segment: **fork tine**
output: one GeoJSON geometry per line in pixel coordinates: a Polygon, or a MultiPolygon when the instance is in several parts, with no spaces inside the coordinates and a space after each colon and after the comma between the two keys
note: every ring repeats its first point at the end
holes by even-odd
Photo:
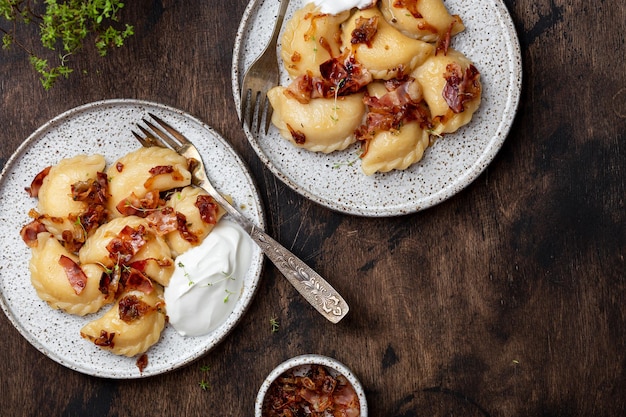
{"type": "Polygon", "coordinates": [[[151,130],[157,134],[159,138],[155,138],[156,140],[161,142],[162,144],[166,144],[173,149],[177,151],[180,147],[180,144],[174,140],[168,135],[152,123],[144,118],[142,120],[151,130]]]}
{"type": "Polygon", "coordinates": [[[188,144],[191,142],[187,138],[174,128],[163,120],[157,116],[152,113],[148,114],[171,135],[178,140],[179,144],[188,144]]]}
{"type": "MultiPolygon", "coordinates": [[[[146,136],[146,137],[140,135],[133,130],[131,130],[131,132],[138,141],[145,147],[150,147],[154,145],[152,141],[146,136]]],[[[138,127],[140,127],[139,124],[138,127]]]]}

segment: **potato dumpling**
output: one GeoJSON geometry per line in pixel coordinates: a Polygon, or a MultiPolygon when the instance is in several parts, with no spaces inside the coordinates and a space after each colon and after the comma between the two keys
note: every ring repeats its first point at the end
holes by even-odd
{"type": "Polygon", "coordinates": [[[297,146],[315,152],[329,153],[338,150],[342,150],[355,142],[354,131],[361,123],[366,110],[363,101],[363,93],[354,94],[335,98],[315,98],[304,104],[295,99],[284,94],[286,87],[278,86],[268,91],[268,98],[274,110],[272,117],[272,122],[280,131],[281,135],[297,146]]]}
{"type": "MultiPolygon", "coordinates": [[[[215,223],[207,222],[203,220],[198,204],[198,197],[207,198],[209,193],[198,187],[189,186],[176,193],[167,201],[166,206],[171,207],[177,212],[185,216],[187,233],[188,232],[199,239],[195,242],[191,242],[184,237],[179,230],[172,231],[166,234],[165,237],[174,257],[179,255],[193,247],[201,243],[214,227],[215,223]]],[[[218,206],[215,220],[218,221],[226,212],[222,207],[218,206]]]]}
{"type": "Polygon", "coordinates": [[[313,2],[295,12],[293,16],[286,24],[281,40],[281,56],[285,68],[291,77],[295,78],[308,72],[314,76],[320,76],[319,66],[324,62],[339,55],[341,44],[341,33],[340,24],[348,18],[350,14],[348,10],[337,15],[322,14],[313,2]]]}
{"type": "Polygon", "coordinates": [[[79,251],[79,258],[82,264],[93,263],[100,264],[107,268],[112,268],[121,261],[112,256],[107,246],[127,226],[135,230],[144,229],[143,237],[145,242],[131,258],[123,263],[128,264],[144,260],[149,260],[143,272],[151,278],[166,286],[173,271],[173,262],[170,249],[163,237],[154,233],[146,219],[134,216],[116,218],[101,226],[89,237],[79,251]],[[163,267],[158,268],[160,263],[163,267]]]}
{"type": "Polygon", "coordinates": [[[39,297],[55,309],[60,309],[68,313],[78,315],[84,315],[96,312],[104,305],[113,301],[114,294],[105,295],[100,292],[99,287],[104,268],[95,264],[78,264],[78,257],[66,250],[50,233],[42,232],[37,235],[37,245],[32,248],[30,264],[31,282],[39,297]],[[87,278],[86,284],[78,294],[71,284],[66,271],[59,261],[63,255],[78,265],[87,278]]]}
{"type": "Polygon", "coordinates": [[[410,37],[428,42],[437,42],[446,38],[448,30],[452,36],[462,32],[465,28],[461,18],[457,15],[451,15],[444,4],[443,0],[420,0],[412,2],[397,2],[397,0],[381,0],[379,7],[386,21],[406,35],[410,37]]]}
{"type": "Polygon", "coordinates": [[[405,36],[387,22],[377,8],[356,11],[343,26],[343,44],[345,48],[350,48],[357,62],[361,63],[372,75],[374,79],[382,79],[387,80],[408,74],[427,59],[434,51],[434,46],[426,42],[405,36]],[[376,22],[376,30],[369,42],[351,43],[354,30],[362,26],[369,18],[376,22]]]}
{"type": "Polygon", "coordinates": [[[150,191],[163,191],[186,186],[191,183],[191,174],[188,169],[188,162],[186,158],[180,155],[173,150],[154,146],[156,147],[142,147],[120,158],[107,169],[107,173],[109,181],[109,191],[111,195],[108,205],[111,217],[118,217],[122,214],[116,208],[119,203],[134,194],[135,197],[142,198],[150,191]]]}
{"type": "Polygon", "coordinates": [[[81,182],[95,180],[98,172],[104,171],[105,165],[105,158],[101,155],[79,155],[74,157],[60,160],[58,164],[52,166],[43,181],[38,193],[38,206],[37,211],[42,215],[40,221],[45,225],[47,230],[54,234],[55,238],[62,240],[64,231],[69,231],[73,237],[83,236],[83,231],[77,221],[69,219],[70,215],[79,215],[87,209],[87,203],[75,200],[72,194],[72,185],[81,182]]]}
{"type": "Polygon", "coordinates": [[[156,285],[151,293],[147,294],[139,290],[132,290],[122,293],[117,302],[102,316],[86,324],[81,330],[81,336],[103,349],[108,350],[115,354],[131,357],[145,352],[158,341],[166,322],[166,316],[164,308],[163,289],[156,285]]]}
{"type": "Polygon", "coordinates": [[[403,170],[422,159],[424,152],[429,145],[429,136],[428,132],[422,129],[417,121],[413,121],[403,125],[398,131],[382,131],[375,134],[374,138],[369,141],[367,153],[361,158],[361,168],[366,175],[371,175],[376,172],[386,172],[394,169],[403,170]]]}
{"type": "Polygon", "coordinates": [[[425,63],[415,70],[412,74],[417,80],[422,88],[425,100],[430,110],[434,125],[433,134],[452,133],[462,126],[470,122],[481,101],[481,88],[478,71],[474,68],[472,62],[460,52],[450,48],[446,54],[439,54],[431,56],[425,63]],[[450,104],[454,94],[464,98],[460,109],[451,109],[450,104]],[[450,85],[447,78],[454,70],[456,84],[450,85]],[[456,91],[460,86],[469,85],[469,91],[456,91]],[[474,80],[464,80],[469,76],[473,76],[474,80]],[[448,89],[454,93],[448,94],[443,92],[448,89]],[[446,101],[446,95],[451,97],[446,101]]]}

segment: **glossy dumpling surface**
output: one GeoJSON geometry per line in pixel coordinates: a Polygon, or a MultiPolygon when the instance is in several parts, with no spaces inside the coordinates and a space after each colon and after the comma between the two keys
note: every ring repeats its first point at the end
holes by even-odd
{"type": "Polygon", "coordinates": [[[339,55],[341,43],[341,33],[340,24],[349,17],[349,11],[334,15],[325,14],[321,13],[314,3],[309,3],[303,8],[296,11],[291,19],[286,23],[281,42],[281,55],[284,66],[291,77],[295,78],[308,72],[315,77],[320,75],[319,65],[324,62],[339,55]]]}
{"type": "Polygon", "coordinates": [[[381,0],[379,7],[387,22],[388,22],[406,35],[410,37],[428,42],[437,42],[445,38],[449,31],[451,36],[455,35],[464,30],[465,28],[461,19],[458,15],[451,15],[444,4],[443,0],[418,0],[402,2],[395,0],[381,0]]]}
{"type": "MultiPolygon", "coordinates": [[[[203,220],[199,207],[199,197],[203,199],[208,199],[213,202],[206,191],[198,187],[188,186],[171,196],[166,205],[173,208],[176,212],[182,214],[185,218],[187,232],[198,239],[193,242],[183,236],[180,230],[176,230],[168,233],[165,236],[167,243],[171,249],[173,255],[177,256],[190,249],[194,246],[199,245],[215,226],[216,223],[213,223],[203,220]]],[[[226,213],[222,207],[216,206],[217,210],[215,220],[218,221],[226,213]]]]}
{"type": "Polygon", "coordinates": [[[412,75],[416,78],[423,90],[424,99],[429,107],[434,124],[433,133],[438,134],[451,133],[469,122],[481,103],[481,88],[479,76],[476,70],[475,81],[464,83],[464,78],[458,77],[469,77],[472,72],[473,64],[463,53],[450,48],[446,54],[439,54],[431,56],[426,62],[414,71],[412,75]],[[450,100],[446,100],[444,90],[448,89],[452,91],[456,89],[449,82],[451,73],[455,73],[456,84],[462,85],[466,84],[473,86],[472,95],[461,92],[455,93],[460,96],[464,95],[469,99],[463,102],[461,110],[454,111],[450,106],[450,100]]]}
{"type": "Polygon", "coordinates": [[[355,142],[354,131],[361,123],[365,112],[362,93],[334,98],[315,98],[304,104],[285,94],[285,87],[277,86],[270,90],[267,95],[274,110],[271,122],[280,130],[281,135],[296,145],[311,151],[327,153],[344,149],[355,142]]]}
{"type": "Polygon", "coordinates": [[[407,74],[427,59],[434,51],[433,45],[423,41],[407,37],[385,21],[377,7],[355,12],[343,26],[343,45],[347,48],[351,48],[355,59],[367,69],[375,79],[382,79],[387,80],[407,74]],[[352,44],[354,30],[365,25],[365,21],[374,21],[376,29],[369,42],[363,42],[352,44]]]}
{"type": "Polygon", "coordinates": [[[186,158],[180,155],[173,150],[159,147],[142,147],[120,158],[107,169],[110,196],[108,208],[113,217],[121,215],[116,207],[119,203],[127,198],[132,194],[139,198],[143,197],[150,191],[164,191],[189,185],[191,181],[191,175],[188,169],[188,162],[186,158]]]}
{"type": "Polygon", "coordinates": [[[132,290],[124,292],[110,310],[98,318],[86,324],[81,330],[81,336],[100,347],[118,355],[133,356],[143,353],[159,340],[161,333],[165,326],[166,320],[162,290],[159,286],[155,286],[152,292],[148,294],[138,290],[132,290]],[[139,314],[132,314],[139,311],[139,314]]]}
{"type": "Polygon", "coordinates": [[[369,141],[367,151],[361,159],[361,168],[366,175],[371,175],[376,172],[386,172],[394,169],[403,170],[422,159],[424,152],[429,145],[429,134],[421,128],[418,122],[413,121],[403,125],[398,131],[382,131],[375,134],[374,138],[369,141]]]}
{"type": "Polygon", "coordinates": [[[29,266],[32,284],[40,298],[48,303],[52,308],[63,310],[71,314],[84,315],[96,312],[104,305],[113,301],[113,294],[106,295],[100,292],[99,287],[101,277],[105,269],[95,264],[79,265],[87,278],[86,285],[78,294],[70,283],[67,273],[59,261],[63,255],[78,264],[78,257],[70,253],[49,233],[38,233],[37,240],[37,245],[31,249],[31,258],[29,266]]]}

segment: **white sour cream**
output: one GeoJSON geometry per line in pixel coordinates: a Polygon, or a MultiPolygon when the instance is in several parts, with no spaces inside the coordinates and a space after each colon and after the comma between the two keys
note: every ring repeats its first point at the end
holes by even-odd
{"type": "Polygon", "coordinates": [[[242,290],[244,277],[251,264],[253,242],[241,227],[232,222],[221,220],[201,244],[178,256],[175,261],[176,267],[164,295],[169,322],[180,335],[187,336],[200,336],[209,333],[221,324],[233,310],[242,290]]]}
{"type": "Polygon", "coordinates": [[[362,9],[371,6],[376,0],[312,0],[318,6],[319,6],[322,13],[335,15],[345,11],[349,11],[353,8],[357,8],[362,9]]]}

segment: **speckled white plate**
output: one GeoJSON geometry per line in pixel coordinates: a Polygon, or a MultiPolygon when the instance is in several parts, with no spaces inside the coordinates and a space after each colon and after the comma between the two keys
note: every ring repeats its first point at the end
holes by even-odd
{"type": "Polygon", "coordinates": [[[308,371],[311,365],[321,365],[325,367],[335,376],[339,374],[344,375],[354,389],[359,399],[360,411],[360,417],[368,417],[368,406],[364,390],[359,380],[348,367],[336,359],[322,355],[316,354],[306,354],[287,359],[271,371],[262,384],[258,392],[255,404],[255,417],[262,417],[263,405],[266,395],[273,382],[284,373],[293,369],[296,374],[305,373],[308,371]]]}
{"type": "MultiPolygon", "coordinates": [[[[423,160],[406,170],[381,173],[368,177],[362,173],[357,155],[358,145],[329,155],[309,152],[295,147],[280,136],[273,125],[268,134],[254,137],[246,127],[245,132],[249,141],[259,157],[274,174],[298,193],[320,204],[344,213],[371,217],[400,215],[415,212],[435,205],[451,197],[475,180],[496,155],[510,130],[520,98],[522,73],[519,43],[510,15],[501,0],[444,0],[451,13],[461,15],[467,30],[453,38],[452,46],[473,60],[480,72],[483,89],[481,106],[471,123],[452,135],[448,135],[426,151],[423,160]],[[351,161],[358,161],[351,165],[345,163],[351,161]]],[[[245,72],[269,40],[279,4],[277,0],[252,0],[248,5],[241,20],[234,48],[232,72],[232,86],[236,107],[240,109],[240,86],[245,72]]],[[[304,6],[308,0],[292,0],[284,22],[289,19],[294,11],[304,6]]],[[[286,85],[289,79],[283,70],[281,84],[286,85]]]]}
{"type": "Polygon", "coordinates": [[[36,200],[28,196],[24,188],[29,185],[36,174],[48,165],[56,164],[61,158],[74,156],[81,153],[99,153],[105,156],[108,164],[139,146],[130,131],[149,111],[166,120],[196,144],[202,154],[211,179],[217,189],[231,196],[247,217],[260,226],[264,226],[264,214],[256,186],[246,167],[227,142],[208,126],[184,112],[159,104],[133,100],[108,100],[89,104],[70,110],[49,121],[30,136],[7,162],[0,177],[0,245],[3,249],[3,263],[0,267],[0,303],[9,320],[29,342],[47,356],[66,367],[90,375],[120,379],[146,377],[166,372],[190,363],[207,352],[226,337],[245,312],[255,293],[262,269],[263,255],[259,248],[254,246],[251,268],[245,276],[242,291],[230,316],[213,332],[203,337],[187,338],[181,336],[170,326],[166,326],[160,341],[148,351],[148,365],[141,374],[134,358],[120,357],[97,348],[91,343],[81,338],[79,332],[84,324],[96,317],[98,313],[81,318],[52,309],[38,298],[31,284],[28,267],[30,253],[19,234],[21,227],[30,221],[28,211],[36,206],[36,200]]]}

